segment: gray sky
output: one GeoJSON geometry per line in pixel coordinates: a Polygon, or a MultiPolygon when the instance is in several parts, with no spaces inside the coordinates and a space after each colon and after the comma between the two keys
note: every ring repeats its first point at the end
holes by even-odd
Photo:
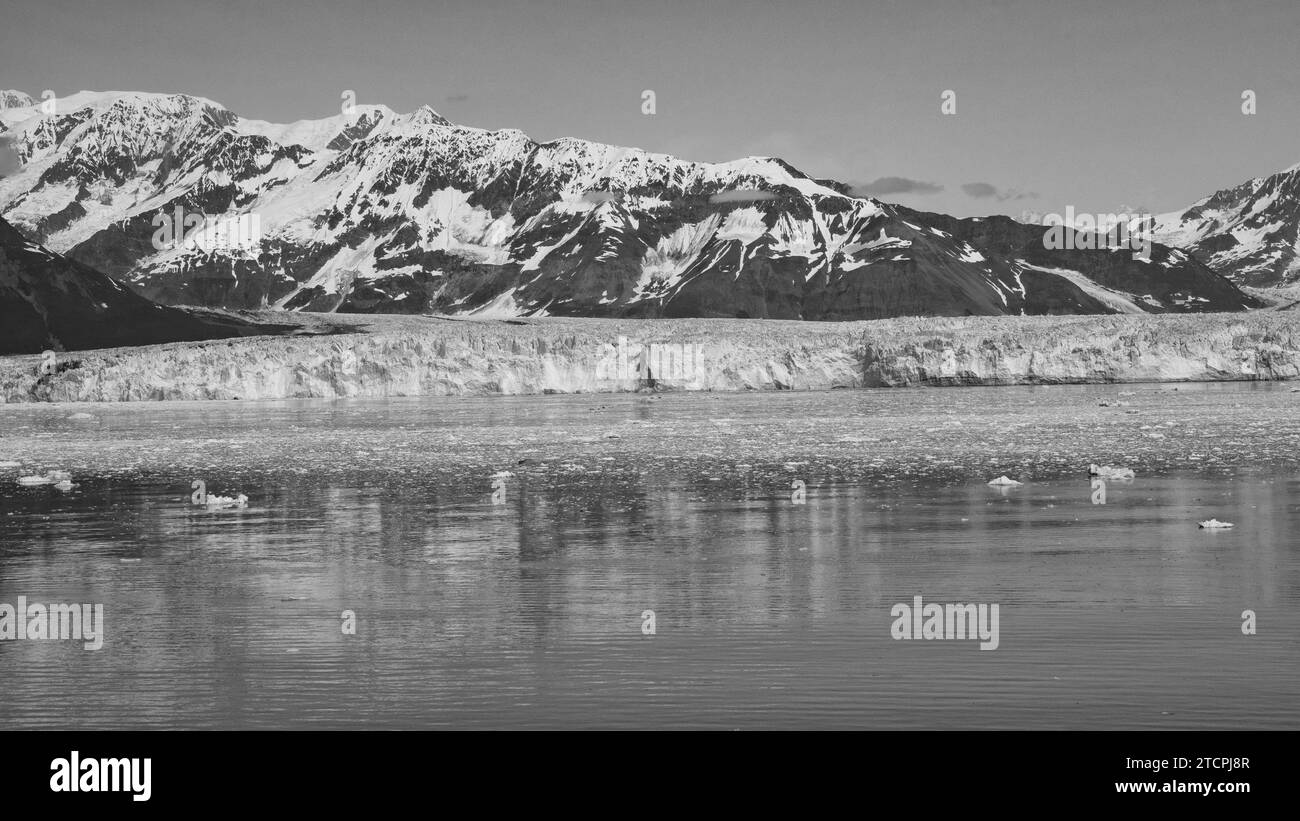
{"type": "Polygon", "coordinates": [[[574,136],[711,161],[757,154],[782,157],[807,173],[875,187],[882,199],[961,216],[1038,211],[1172,210],[1220,188],[1300,162],[1300,0],[908,0],[904,1],[574,0],[306,0],[194,2],[190,0],[5,0],[0,16],[0,86],[29,92],[121,89],[189,93],[214,99],[246,117],[283,121],[337,114],[343,89],[403,112],[427,103],[455,122],[489,128],[516,127],[538,140],[574,136]],[[1241,114],[1243,89],[1256,91],[1258,114],[1241,114]],[[657,114],[640,113],[644,88],[657,92],[657,114]],[[941,114],[941,93],[956,92],[956,116],[941,114]]]}

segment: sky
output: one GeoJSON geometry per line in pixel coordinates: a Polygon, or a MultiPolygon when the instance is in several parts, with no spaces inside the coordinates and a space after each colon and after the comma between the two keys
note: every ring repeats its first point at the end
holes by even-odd
{"type": "Polygon", "coordinates": [[[755,155],[781,157],[810,176],[835,178],[889,202],[961,216],[1002,214],[1174,210],[1223,188],[1300,163],[1300,0],[806,0],[635,0],[288,0],[197,2],[190,0],[3,0],[0,10],[0,87],[61,96],[85,89],[179,92],[210,98],[246,117],[282,122],[338,114],[342,92],[404,112],[428,104],[456,123],[487,128],[519,128],[539,142],[569,135],[707,162],[755,155]],[[1254,91],[1256,112],[1243,115],[1243,91],[1254,91]],[[655,92],[655,113],[642,113],[645,90],[655,92]],[[948,92],[955,114],[942,110],[948,92]]]}

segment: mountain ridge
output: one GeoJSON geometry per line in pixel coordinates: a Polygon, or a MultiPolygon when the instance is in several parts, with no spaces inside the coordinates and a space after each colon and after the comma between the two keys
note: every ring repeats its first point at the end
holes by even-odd
{"type": "Polygon", "coordinates": [[[266,307],[313,311],[636,317],[717,316],[831,320],[913,315],[1154,312],[1248,309],[1260,304],[1193,258],[1159,246],[1151,262],[1132,260],[1119,251],[1047,252],[1034,228],[992,218],[957,220],[854,196],[845,184],[815,180],[779,158],[749,157],[722,163],[697,163],[651,152],[566,137],[538,143],[517,129],[487,130],[452,124],[427,105],[404,116],[382,106],[358,106],[349,113],[283,125],[244,119],[206,98],[138,92],[84,93],[55,101],[55,115],[41,115],[38,106],[0,111],[0,137],[15,146],[23,168],[0,180],[0,214],[56,250],[104,271],[152,300],[232,309],[266,307]],[[258,214],[263,232],[254,248],[156,247],[154,220],[177,209],[210,217],[258,214]]]}
{"type": "Polygon", "coordinates": [[[1250,179],[1232,187],[1219,190],[1183,209],[1154,217],[1154,237],[1159,241],[1183,247],[1203,262],[1237,282],[1258,287],[1285,286],[1300,282],[1300,163],[1278,172],[1250,179]]]}

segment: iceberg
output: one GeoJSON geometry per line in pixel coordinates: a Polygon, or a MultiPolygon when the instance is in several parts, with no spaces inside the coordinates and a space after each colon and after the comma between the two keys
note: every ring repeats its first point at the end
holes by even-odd
{"type": "Polygon", "coordinates": [[[248,496],[240,494],[236,497],[222,496],[214,494],[207,494],[205,503],[208,508],[219,508],[232,507],[243,508],[247,507],[248,496]]]}
{"type": "Polygon", "coordinates": [[[1222,529],[1231,528],[1235,526],[1233,523],[1220,521],[1215,518],[1199,522],[1198,527],[1202,529],[1222,529]]]}
{"type": "Polygon", "coordinates": [[[1099,466],[1093,463],[1089,469],[1089,474],[1104,479],[1124,481],[1135,479],[1135,473],[1132,469],[1120,467],[1108,466],[1099,466]]]}

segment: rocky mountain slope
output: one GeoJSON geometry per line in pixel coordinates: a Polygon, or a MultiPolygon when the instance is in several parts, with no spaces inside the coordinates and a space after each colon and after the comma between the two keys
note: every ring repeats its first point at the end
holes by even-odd
{"type": "Polygon", "coordinates": [[[1041,230],[1002,218],[958,220],[859,198],[839,182],[812,179],[779,159],[755,157],[714,165],[568,138],[538,143],[516,130],[489,131],[452,124],[428,107],[402,116],[382,106],[361,106],[333,117],[282,125],[244,119],[212,101],[181,95],[86,91],[56,101],[54,115],[36,105],[0,110],[0,129],[20,168],[0,179],[0,214],[47,246],[104,271],[152,300],[227,308],[281,307],[293,310],[502,316],[733,317],[845,320],[897,316],[1236,311],[1259,303],[1183,252],[1157,246],[1150,261],[1135,260],[1126,250],[1046,251],[1041,230]],[[178,213],[218,218],[257,216],[256,241],[221,247],[190,243],[156,244],[157,218],[178,213]]]}
{"type": "Polygon", "coordinates": [[[197,313],[154,304],[101,273],[29,241],[5,221],[0,218],[0,353],[31,353],[46,350],[65,351],[232,337],[249,334],[277,332],[274,326],[258,326],[234,317],[197,313]]]}
{"type": "Polygon", "coordinates": [[[1218,191],[1184,210],[1160,215],[1155,218],[1154,236],[1158,241],[1185,249],[1212,268],[1239,283],[1259,287],[1289,285],[1300,282],[1300,164],[1281,172],[1247,181],[1233,188],[1218,191]]]}

